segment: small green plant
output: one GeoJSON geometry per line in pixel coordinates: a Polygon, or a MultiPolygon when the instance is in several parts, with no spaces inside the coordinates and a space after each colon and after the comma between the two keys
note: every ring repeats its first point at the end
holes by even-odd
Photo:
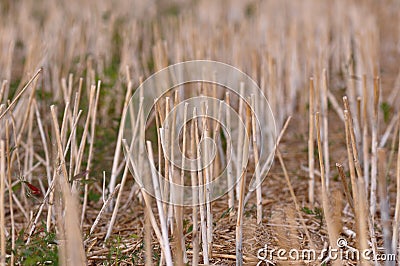
{"type": "Polygon", "coordinates": [[[91,202],[97,203],[100,199],[101,198],[101,194],[99,193],[94,192],[96,191],[90,190],[88,193],[88,200],[91,202]]]}
{"type": "Polygon", "coordinates": [[[309,214],[314,214],[314,212],[310,209],[308,207],[304,207],[301,209],[304,213],[309,214]]]}
{"type": "Polygon", "coordinates": [[[385,123],[388,123],[390,118],[391,110],[392,112],[392,107],[386,102],[382,102],[380,106],[381,109],[383,113],[385,123]]]}
{"type": "Polygon", "coordinates": [[[229,208],[221,214],[220,219],[224,218],[225,217],[229,214],[230,214],[233,209],[233,207],[229,208]]]}
{"type": "MultiPolygon", "coordinates": [[[[119,235],[118,234],[115,238],[107,240],[107,244],[109,245],[109,251],[107,255],[107,261],[105,265],[119,265],[120,263],[124,263],[129,260],[130,261],[134,262],[139,258],[137,253],[124,253],[123,250],[127,248],[128,248],[123,241],[123,237],[119,235]]],[[[136,236],[132,236],[133,239],[136,236]]]]}
{"type": "MultiPolygon", "coordinates": [[[[15,249],[11,251],[15,257],[15,261],[17,265],[58,265],[58,249],[56,240],[56,236],[55,232],[46,232],[44,223],[36,229],[36,233],[32,235],[30,243],[26,245],[25,233],[24,229],[20,231],[17,238],[15,242],[15,249]]],[[[8,250],[11,250],[11,239],[8,242],[8,250]]]]}
{"type": "Polygon", "coordinates": [[[321,208],[315,207],[314,210],[312,210],[307,207],[303,207],[301,210],[305,213],[307,214],[314,215],[322,224],[323,214],[323,210],[321,208]]]}

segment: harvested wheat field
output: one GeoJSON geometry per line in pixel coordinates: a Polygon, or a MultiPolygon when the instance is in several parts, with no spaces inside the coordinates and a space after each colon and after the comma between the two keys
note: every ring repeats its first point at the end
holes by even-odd
{"type": "Polygon", "coordinates": [[[19,1],[5,0],[0,4],[0,265],[339,265],[397,265],[399,260],[400,194],[400,67],[400,1],[237,0],[157,1],[123,0],[19,1]]]}

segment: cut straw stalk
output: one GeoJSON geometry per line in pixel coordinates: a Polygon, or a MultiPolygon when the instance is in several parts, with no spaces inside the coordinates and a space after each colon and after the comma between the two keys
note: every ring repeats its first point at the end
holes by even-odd
{"type": "MultiPolygon", "coordinates": [[[[34,150],[32,134],[33,115],[32,108],[32,103],[35,90],[35,88],[31,92],[29,99],[28,106],[26,110],[26,112],[25,119],[23,125],[23,129],[27,124],[27,130],[26,143],[28,148],[26,150],[25,148],[24,165],[25,180],[29,181],[30,183],[32,180],[32,175],[30,171],[29,173],[29,169],[32,169],[33,165],[33,158],[34,150]]],[[[19,139],[22,139],[22,135],[23,131],[20,131],[19,135],[19,139]]],[[[42,186],[42,193],[44,193],[44,189],[42,186]]],[[[36,87],[36,81],[34,84],[34,88],[36,87]]],[[[41,181],[39,178],[39,183],[41,183],[41,181]]]]}
{"type": "MultiPolygon", "coordinates": [[[[392,245],[392,236],[390,216],[389,200],[388,196],[386,176],[386,166],[387,168],[386,159],[386,153],[385,149],[379,148],[378,151],[378,163],[379,161],[378,178],[379,178],[378,187],[380,202],[380,210],[382,227],[385,252],[386,255],[393,254],[392,245]]],[[[384,264],[389,265],[394,265],[395,261],[389,262],[389,261],[384,264]]]]}
{"type": "Polygon", "coordinates": [[[61,249],[65,248],[64,250],[60,250],[61,254],[61,264],[66,265],[70,263],[74,265],[82,265],[86,264],[86,259],[79,224],[79,220],[77,210],[78,205],[76,200],[67,181],[68,177],[63,152],[59,126],[55,109],[55,106],[51,106],[51,110],[52,120],[56,137],[58,153],[59,167],[59,172],[57,175],[57,181],[61,195],[61,204],[58,206],[59,210],[57,217],[58,221],[60,233],[65,237],[65,242],[61,249]],[[64,215],[62,215],[61,208],[64,208],[64,215]]]}
{"type": "MultiPolygon", "coordinates": [[[[183,197],[180,190],[177,191],[171,188],[170,193],[171,201],[173,198],[175,203],[177,204],[172,206],[172,203],[169,207],[171,228],[174,228],[174,215],[173,210],[175,213],[175,226],[174,230],[171,230],[176,237],[175,245],[176,247],[176,253],[175,260],[178,265],[183,265],[185,255],[184,252],[184,246],[183,223],[183,211],[182,206],[177,206],[182,204],[183,197]]],[[[175,143],[176,135],[176,123],[177,113],[176,108],[173,108],[172,114],[173,118],[171,132],[170,158],[174,158],[175,143]]],[[[180,175],[175,169],[175,165],[171,164],[171,171],[172,181],[175,185],[181,185],[181,180],[183,180],[184,171],[182,170],[180,175]]],[[[185,135],[186,131],[186,124],[184,124],[183,145],[182,149],[183,154],[185,153],[186,145],[185,135]]],[[[174,95],[174,106],[175,107],[179,104],[178,91],[179,90],[175,90],[174,95]]],[[[188,115],[187,114],[187,105],[185,105],[184,116],[188,115]]]]}
{"type": "MultiPolygon", "coordinates": [[[[170,99],[170,111],[172,111],[172,124],[170,128],[169,129],[169,146],[171,153],[169,154],[170,158],[173,158],[174,150],[175,149],[174,144],[175,133],[176,117],[176,110],[174,105],[175,105],[177,99],[177,94],[174,95],[176,96],[173,100],[172,96],[170,99]]],[[[170,227],[171,233],[172,235],[176,235],[174,224],[174,208],[173,204],[169,204],[168,207],[168,213],[167,217],[168,217],[167,223],[170,227]]],[[[174,164],[170,162],[169,171],[169,178],[170,182],[176,183],[178,178],[179,178],[179,174],[175,176],[175,166],[174,164]]],[[[174,197],[175,199],[176,191],[174,190],[174,186],[170,186],[169,195],[171,201],[174,197]]],[[[165,117],[166,117],[171,114],[169,113],[165,113],[165,117]]]]}
{"type": "MultiPolygon", "coordinates": [[[[168,159],[168,156],[164,156],[164,171],[165,185],[163,189],[163,195],[162,199],[165,200],[168,198],[168,194],[170,193],[169,182],[171,181],[170,170],[170,163],[168,159]]],[[[170,145],[170,132],[169,125],[167,122],[164,129],[160,129],[163,134],[159,134],[161,135],[161,140],[163,141],[164,147],[169,147],[170,145]]],[[[170,112],[170,98],[166,96],[165,103],[165,111],[164,116],[161,122],[162,125],[164,121],[164,120],[170,112]]],[[[163,207],[164,209],[164,213],[168,214],[167,213],[170,209],[167,203],[165,201],[163,207]]],[[[171,231],[173,231],[173,228],[171,228],[171,231]]]]}
{"type": "Polygon", "coordinates": [[[198,197],[199,197],[198,193],[196,189],[198,183],[197,180],[197,173],[193,170],[196,169],[196,164],[194,159],[196,158],[195,133],[195,124],[193,118],[191,125],[191,136],[190,149],[192,162],[191,165],[192,170],[191,172],[191,184],[193,189],[192,202],[193,205],[192,214],[193,227],[192,232],[192,244],[193,250],[192,265],[197,266],[199,261],[199,254],[200,250],[199,246],[198,229],[198,207],[199,202],[198,197]]]}
{"type": "Polygon", "coordinates": [[[225,158],[224,157],[224,151],[222,145],[220,136],[221,130],[221,122],[223,117],[222,110],[222,105],[224,104],[222,100],[219,100],[219,105],[218,103],[214,103],[214,105],[215,111],[218,105],[218,114],[217,119],[213,125],[214,125],[213,135],[213,139],[216,147],[215,156],[213,161],[210,166],[211,179],[213,180],[215,176],[216,177],[219,176],[220,170],[221,170],[221,166],[224,165],[225,158]]]}
{"type": "MultiPolygon", "coordinates": [[[[162,115],[160,109],[160,100],[159,102],[156,98],[154,101],[155,111],[156,130],[157,134],[158,154],[158,172],[161,173],[162,173],[163,167],[162,163],[163,161],[163,151],[162,146],[161,131],[161,127],[160,122],[162,119],[162,115]]],[[[162,179],[165,178],[161,175],[160,174],[160,179],[159,184],[160,182],[160,187],[161,191],[164,191],[164,188],[162,184],[162,179]]]]}
{"type": "MultiPolygon", "coordinates": [[[[14,214],[12,192],[12,173],[11,168],[12,170],[11,161],[10,144],[9,121],[7,121],[6,124],[6,143],[7,165],[7,170],[9,198],[9,203],[11,230],[11,249],[15,251],[15,225],[14,214]]],[[[10,265],[14,265],[14,261],[15,257],[14,252],[11,252],[11,254],[10,265]]]]}
{"type": "MultiPolygon", "coordinates": [[[[356,180],[356,175],[355,171],[352,146],[351,141],[349,121],[349,114],[347,110],[344,111],[345,123],[346,140],[347,150],[348,160],[350,176],[352,192],[353,203],[355,207],[356,211],[357,210],[358,202],[357,203],[358,196],[358,192],[357,188],[358,188],[356,180]]],[[[358,224],[358,218],[355,212],[356,220],[356,224],[358,224]]]]}
{"type": "MultiPolygon", "coordinates": [[[[178,253],[178,257],[177,263],[187,263],[187,257],[185,245],[185,237],[183,233],[183,215],[184,213],[183,206],[176,206],[176,223],[178,240],[177,247],[178,253]]],[[[183,120],[184,125],[183,126],[183,130],[182,137],[183,135],[182,152],[182,159],[180,179],[178,182],[179,185],[183,187],[184,185],[185,163],[186,154],[187,146],[187,122],[186,124],[188,108],[188,103],[185,103],[184,107],[183,120]]],[[[184,197],[182,189],[178,189],[178,204],[183,204],[183,197],[184,197]]]]}
{"type": "Polygon", "coordinates": [[[255,94],[251,95],[251,101],[252,107],[254,111],[251,112],[252,134],[252,140],[254,159],[255,169],[256,181],[257,185],[256,192],[257,218],[257,224],[261,224],[262,220],[262,191],[261,176],[259,164],[259,158],[257,140],[256,122],[255,111],[256,109],[255,94]]]}
{"type": "MultiPolygon", "coordinates": [[[[397,159],[396,178],[396,199],[395,212],[393,228],[393,235],[392,237],[393,241],[392,245],[392,249],[396,251],[396,254],[398,254],[399,240],[399,236],[400,216],[400,129],[399,131],[399,135],[398,139],[399,139],[397,159]]],[[[399,121],[400,123],[400,119],[399,117],[399,121]]]]}
{"type": "MultiPolygon", "coordinates": [[[[371,223],[370,224],[370,219],[367,218],[369,215],[367,204],[368,206],[367,193],[366,187],[363,178],[357,180],[358,182],[358,198],[357,202],[359,203],[356,214],[359,216],[358,220],[359,222],[357,226],[357,231],[358,229],[357,235],[359,250],[366,250],[370,248],[368,238],[369,240],[368,231],[368,227],[371,223]]],[[[361,265],[370,265],[368,261],[366,261],[362,256],[361,261],[361,265]]],[[[372,249],[376,255],[376,251],[374,243],[375,239],[376,238],[372,237],[373,245],[372,249]]],[[[377,264],[375,261],[375,265],[377,264]]]]}
{"type": "MultiPolygon", "coordinates": [[[[234,191],[235,191],[233,187],[234,186],[234,182],[232,174],[232,163],[227,161],[230,160],[232,161],[232,153],[231,148],[232,150],[231,127],[231,120],[230,115],[229,108],[226,108],[226,130],[227,128],[226,141],[227,145],[226,150],[227,170],[227,182],[229,190],[228,193],[228,208],[233,211],[234,205],[234,191]]],[[[228,107],[229,105],[230,107],[230,96],[229,92],[226,92],[225,97],[225,101],[228,107]]],[[[230,215],[232,216],[235,214],[231,210],[230,215]]]]}
{"type": "Polygon", "coordinates": [[[5,95],[8,83],[8,81],[7,80],[3,80],[0,91],[0,105],[3,101],[3,96],[5,100],[6,99],[8,98],[8,95],[5,95]]]}
{"type": "Polygon", "coordinates": [[[207,142],[206,140],[210,137],[209,130],[209,125],[207,121],[208,111],[208,107],[205,102],[202,107],[203,118],[202,121],[202,136],[203,142],[202,140],[203,145],[202,149],[203,165],[203,177],[205,181],[205,190],[206,188],[205,195],[206,211],[207,233],[207,245],[209,258],[213,257],[212,256],[213,230],[213,225],[212,223],[213,219],[211,207],[211,184],[210,186],[211,180],[210,165],[208,165],[209,161],[209,157],[210,152],[208,148],[207,142]]]}
{"type": "Polygon", "coordinates": [[[336,163],[336,166],[340,177],[347,201],[353,212],[354,214],[355,212],[353,198],[349,189],[349,184],[345,175],[344,170],[342,165],[338,163],[336,163]]]}
{"type": "Polygon", "coordinates": [[[144,235],[145,247],[145,266],[151,266],[153,265],[152,256],[152,234],[150,213],[148,208],[145,208],[145,220],[144,231],[145,237],[144,235]]]}
{"type": "Polygon", "coordinates": [[[354,126],[349,104],[347,100],[347,99],[346,95],[343,99],[345,108],[345,112],[347,112],[347,118],[346,122],[348,125],[349,132],[350,136],[352,152],[353,156],[354,164],[358,178],[363,178],[360,162],[357,147],[357,139],[356,139],[354,126]]]}
{"type": "Polygon", "coordinates": [[[203,263],[207,265],[209,264],[208,243],[207,239],[207,235],[206,214],[204,209],[205,201],[205,194],[204,189],[205,187],[202,170],[202,163],[200,151],[199,146],[200,148],[199,134],[198,129],[197,112],[195,107],[193,112],[195,133],[196,152],[196,156],[198,164],[197,167],[198,171],[197,176],[198,174],[199,199],[200,208],[200,213],[201,235],[203,255],[203,263]]]}
{"type": "Polygon", "coordinates": [[[330,171],[329,149],[328,126],[328,76],[327,71],[325,68],[323,71],[323,81],[322,79],[323,84],[321,93],[322,103],[321,107],[322,107],[323,129],[323,151],[325,167],[326,173],[325,172],[326,178],[326,184],[329,189],[330,171]]]}
{"type": "MultiPolygon", "coordinates": [[[[240,170],[241,175],[239,184],[240,184],[237,218],[236,229],[236,265],[239,266],[243,265],[243,229],[242,231],[243,224],[244,202],[247,166],[245,163],[248,156],[249,139],[246,137],[244,138],[243,149],[242,159],[241,172],[240,170]]],[[[246,105],[246,130],[249,134],[251,131],[251,112],[250,108],[246,105]]]]}
{"type": "MultiPolygon", "coordinates": [[[[147,141],[148,158],[150,163],[151,170],[151,174],[154,190],[156,199],[157,207],[159,214],[160,224],[161,226],[162,238],[165,247],[169,246],[168,230],[168,226],[164,215],[163,208],[161,200],[161,194],[159,184],[159,180],[158,175],[155,169],[155,165],[153,159],[153,153],[151,143],[150,141],[147,141]]],[[[167,266],[172,266],[172,258],[169,247],[165,253],[165,258],[167,266]]]]}
{"type": "Polygon", "coordinates": [[[6,158],[5,143],[2,139],[0,142],[0,247],[1,251],[0,264],[5,266],[6,264],[6,246],[5,225],[5,208],[4,204],[5,199],[4,195],[5,191],[6,167],[6,158]]]}
{"type": "Polygon", "coordinates": [[[362,123],[363,137],[362,144],[363,142],[363,167],[365,186],[366,186],[365,190],[368,191],[369,183],[370,179],[369,170],[369,162],[370,164],[369,155],[369,148],[370,146],[368,140],[368,93],[367,86],[366,75],[363,75],[363,97],[362,101],[363,107],[362,123]]]}
{"type": "MultiPolygon", "coordinates": [[[[236,148],[237,154],[235,154],[236,156],[236,174],[241,173],[242,169],[242,158],[239,153],[242,149],[244,144],[245,132],[243,132],[243,128],[239,125],[238,132],[238,143],[236,148]]],[[[243,118],[245,110],[244,109],[244,101],[243,99],[239,99],[239,118],[243,118]]],[[[236,189],[236,196],[238,200],[240,196],[240,194],[239,196],[240,188],[240,182],[237,182],[236,189]]],[[[243,81],[240,85],[240,95],[244,95],[244,84],[243,81]]]]}
{"type": "Polygon", "coordinates": [[[311,205],[314,205],[314,192],[315,184],[314,163],[314,109],[314,82],[313,78],[310,78],[309,93],[309,128],[308,149],[308,153],[309,175],[309,201],[311,205]]]}
{"type": "MultiPolygon", "coordinates": [[[[316,128],[317,132],[317,141],[319,160],[321,176],[322,200],[325,217],[327,224],[330,246],[337,249],[338,248],[337,244],[337,240],[339,237],[339,232],[340,228],[336,228],[340,221],[335,221],[335,218],[332,213],[332,209],[330,201],[330,194],[326,186],[325,173],[325,167],[323,159],[323,150],[321,142],[321,134],[320,115],[318,111],[315,115],[316,128]]],[[[341,260],[336,260],[332,262],[335,265],[341,265],[341,260]]]]}
{"type": "Polygon", "coordinates": [[[379,77],[374,79],[374,102],[373,109],[372,130],[371,156],[371,179],[370,202],[370,210],[373,226],[374,224],[376,208],[376,200],[377,178],[377,159],[378,137],[378,118],[379,106],[380,82],[379,77]]]}

